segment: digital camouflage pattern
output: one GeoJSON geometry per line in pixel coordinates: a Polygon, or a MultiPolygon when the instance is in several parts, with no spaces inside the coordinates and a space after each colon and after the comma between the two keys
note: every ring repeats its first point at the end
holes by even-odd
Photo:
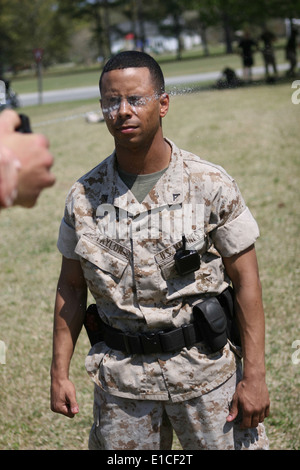
{"type": "Polygon", "coordinates": [[[178,403],[170,401],[130,400],[110,395],[102,391],[99,387],[95,386],[94,417],[94,423],[90,433],[89,444],[89,450],[168,450],[172,448],[173,431],[174,429],[181,445],[184,450],[268,450],[269,444],[263,423],[256,428],[241,430],[238,419],[233,423],[226,423],[229,405],[236,386],[236,373],[231,378],[215,390],[194,399],[178,403]]]}
{"type": "MultiPolygon", "coordinates": [[[[235,182],[222,168],[207,162],[189,152],[177,148],[172,142],[168,141],[172,148],[172,155],[169,167],[140,204],[118,175],[116,157],[114,153],[75,183],[67,197],[65,214],[61,224],[58,247],[65,257],[80,260],[87,284],[95,300],[102,320],[111,326],[130,333],[153,332],[175,328],[192,321],[192,306],[198,299],[221,293],[229,284],[222,261],[222,256],[231,256],[242,251],[254,243],[259,234],[257,225],[245,203],[235,182]],[[200,270],[180,277],[174,267],[174,254],[181,245],[183,233],[186,237],[188,248],[197,250],[201,257],[200,270]]],[[[128,355],[120,351],[111,350],[101,341],[93,347],[86,359],[86,368],[93,380],[104,390],[115,396],[147,400],[170,400],[174,402],[191,399],[211,391],[232,376],[236,369],[237,358],[228,345],[213,355],[202,342],[189,349],[185,348],[176,354],[128,355]]]]}

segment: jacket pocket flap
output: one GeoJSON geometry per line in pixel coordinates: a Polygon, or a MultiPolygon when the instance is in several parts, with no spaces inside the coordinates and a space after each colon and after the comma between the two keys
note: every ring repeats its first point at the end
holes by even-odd
{"type": "Polygon", "coordinates": [[[109,249],[103,245],[98,241],[92,239],[85,235],[82,235],[79,240],[76,246],[75,251],[79,256],[85,259],[96,266],[103,271],[110,273],[113,276],[117,278],[121,278],[129,262],[127,259],[118,253],[109,249]]]}

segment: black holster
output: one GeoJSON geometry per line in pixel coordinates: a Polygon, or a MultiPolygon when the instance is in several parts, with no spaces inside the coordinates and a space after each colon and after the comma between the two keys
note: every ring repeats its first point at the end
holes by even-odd
{"type": "Polygon", "coordinates": [[[101,341],[103,341],[103,337],[101,321],[98,312],[96,304],[90,304],[86,311],[84,322],[84,326],[86,330],[89,339],[92,346],[97,343],[101,341]]]}
{"type": "Polygon", "coordinates": [[[226,324],[227,325],[225,313],[216,297],[212,297],[196,304],[193,308],[194,320],[202,332],[204,340],[213,352],[220,350],[227,344],[226,324]]]}
{"type": "Polygon", "coordinates": [[[233,344],[237,346],[241,346],[241,341],[239,329],[237,323],[235,307],[235,296],[233,288],[230,286],[225,290],[221,294],[217,296],[217,298],[224,310],[226,317],[227,324],[226,329],[227,337],[233,344]]]}
{"type": "Polygon", "coordinates": [[[203,333],[204,340],[214,353],[226,345],[228,339],[238,346],[240,345],[240,341],[239,332],[236,323],[234,308],[234,295],[233,290],[230,286],[223,293],[216,297],[212,297],[204,300],[196,304],[193,309],[194,320],[203,333]]]}

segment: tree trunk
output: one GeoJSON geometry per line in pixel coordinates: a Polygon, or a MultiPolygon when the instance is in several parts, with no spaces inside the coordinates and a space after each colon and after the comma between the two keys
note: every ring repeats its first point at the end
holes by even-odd
{"type": "Polygon", "coordinates": [[[223,10],[222,13],[222,20],[224,33],[225,49],[227,54],[229,54],[233,53],[231,28],[229,16],[225,10],[223,10]]]}

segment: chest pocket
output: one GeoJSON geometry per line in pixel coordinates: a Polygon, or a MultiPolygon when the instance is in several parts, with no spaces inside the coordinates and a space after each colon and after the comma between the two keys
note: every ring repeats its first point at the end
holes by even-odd
{"type": "MultiPolygon", "coordinates": [[[[176,270],[174,257],[177,250],[182,247],[182,241],[176,243],[161,251],[155,255],[155,260],[160,270],[162,276],[164,280],[168,280],[174,278],[180,277],[176,270]]],[[[186,237],[188,249],[195,250],[199,253],[200,257],[208,248],[209,243],[207,237],[204,236],[202,231],[196,231],[186,237]]],[[[193,277],[193,273],[192,275],[189,277],[193,277]]]]}
{"type": "Polygon", "coordinates": [[[113,278],[120,279],[129,263],[129,255],[130,253],[128,249],[112,240],[106,238],[102,240],[100,239],[85,235],[82,235],[79,240],[76,246],[75,251],[79,256],[90,263],[91,263],[102,271],[110,274],[113,278]]]}

